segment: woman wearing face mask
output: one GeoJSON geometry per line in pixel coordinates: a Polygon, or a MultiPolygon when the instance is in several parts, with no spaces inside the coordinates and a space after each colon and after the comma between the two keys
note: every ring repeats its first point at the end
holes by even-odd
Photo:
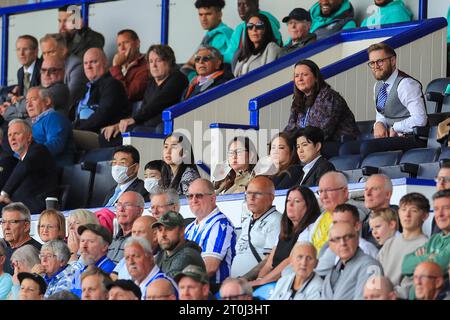
{"type": "Polygon", "coordinates": [[[192,148],[188,139],[183,135],[179,133],[173,133],[165,138],[163,143],[164,147],[163,153],[164,161],[171,169],[171,178],[169,187],[177,190],[179,195],[184,195],[188,192],[188,188],[191,182],[201,177],[195,164],[192,148]]]}
{"type": "Polygon", "coordinates": [[[108,193],[105,198],[102,207],[112,207],[119,198],[121,194],[127,191],[134,191],[140,193],[146,201],[149,201],[148,193],[144,186],[144,181],[143,181],[137,177],[139,166],[140,156],[137,149],[130,145],[123,145],[116,148],[114,152],[113,159],[111,162],[111,172],[113,179],[118,183],[108,193]]]}
{"type": "Polygon", "coordinates": [[[252,177],[252,171],[257,161],[257,155],[255,147],[248,137],[234,137],[228,147],[228,164],[231,169],[225,178],[219,181],[215,182],[215,190],[216,194],[224,194],[243,193],[252,177]]]}
{"type": "Polygon", "coordinates": [[[158,187],[163,188],[168,188],[170,184],[170,168],[164,161],[160,160],[154,160],[149,162],[145,165],[144,172],[144,182],[145,188],[151,195],[158,187]]]}

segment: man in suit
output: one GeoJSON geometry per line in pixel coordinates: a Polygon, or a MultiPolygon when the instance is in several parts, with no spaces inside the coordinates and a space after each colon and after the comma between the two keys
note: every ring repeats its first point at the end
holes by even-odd
{"type": "Polygon", "coordinates": [[[32,133],[32,129],[27,121],[20,119],[14,119],[9,123],[8,134],[9,143],[13,151],[18,155],[19,161],[17,165],[0,193],[0,206],[2,207],[12,202],[22,202],[29,208],[32,213],[38,213],[45,209],[45,197],[57,197],[57,171],[55,161],[46,147],[40,144],[33,142],[32,133]]]}
{"type": "Polygon", "coordinates": [[[339,222],[332,225],[329,235],[329,244],[331,249],[339,258],[338,262],[327,274],[324,280],[322,291],[322,299],[329,300],[362,300],[364,297],[364,287],[368,279],[373,275],[383,275],[383,271],[381,266],[377,260],[367,255],[358,247],[359,243],[359,238],[358,233],[353,224],[345,222],[339,222]]]}
{"type": "Polygon", "coordinates": [[[18,82],[16,86],[13,86],[6,99],[7,101],[0,105],[0,114],[3,115],[7,111],[9,107],[15,105],[25,97],[28,88],[40,85],[40,71],[42,60],[38,58],[38,51],[39,51],[37,39],[30,35],[23,35],[18,37],[16,44],[16,50],[17,58],[22,67],[17,70],[17,78],[18,82]]]}
{"type": "Polygon", "coordinates": [[[68,86],[70,93],[70,97],[69,104],[71,107],[80,99],[87,80],[84,74],[82,59],[75,55],[69,53],[66,40],[62,35],[58,33],[47,34],[40,39],[41,52],[44,59],[48,57],[53,56],[64,62],[64,67],[65,71],[64,76],[64,83],[68,86]]]}
{"type": "Polygon", "coordinates": [[[81,10],[71,10],[72,5],[66,5],[58,9],[58,27],[59,33],[63,35],[67,40],[67,44],[70,54],[74,54],[82,59],[86,51],[90,48],[98,48],[103,49],[105,41],[103,35],[83,25],[83,20],[81,14],[81,10]]]}
{"type": "Polygon", "coordinates": [[[140,179],[137,176],[139,169],[139,165],[140,157],[137,149],[130,145],[124,145],[116,148],[114,152],[113,159],[111,162],[111,171],[113,179],[117,182],[117,186],[110,191],[106,196],[103,205],[108,207],[113,206],[122,194],[128,191],[134,191],[140,193],[146,200],[148,197],[148,193],[144,186],[144,182],[140,179]]]}

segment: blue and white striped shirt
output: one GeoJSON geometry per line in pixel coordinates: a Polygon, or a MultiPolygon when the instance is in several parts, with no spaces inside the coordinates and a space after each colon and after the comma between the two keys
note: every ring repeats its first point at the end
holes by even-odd
{"type": "Polygon", "coordinates": [[[155,264],[153,268],[144,280],[140,283],[135,283],[140,287],[141,291],[141,300],[146,300],[146,291],[148,286],[155,280],[163,278],[171,282],[175,292],[175,296],[176,296],[178,300],[178,287],[175,281],[171,278],[165,275],[156,264],[155,264]]]}
{"type": "Polygon", "coordinates": [[[230,276],[230,272],[231,266],[235,253],[236,236],[232,222],[216,207],[211,213],[199,222],[196,220],[191,223],[186,227],[185,234],[186,239],[196,242],[202,249],[201,257],[212,257],[221,260],[221,262],[215,276],[209,280],[212,283],[220,283],[230,276]]]}
{"type": "Polygon", "coordinates": [[[64,290],[71,291],[73,287],[74,279],[76,275],[76,271],[71,265],[67,265],[61,269],[54,275],[50,279],[47,275],[43,276],[48,286],[44,296],[46,298],[53,294],[64,290]]]}

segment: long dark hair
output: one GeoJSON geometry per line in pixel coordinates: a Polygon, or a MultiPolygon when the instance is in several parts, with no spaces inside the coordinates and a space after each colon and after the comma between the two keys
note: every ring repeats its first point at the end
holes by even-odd
{"type": "Polygon", "coordinates": [[[270,154],[273,141],[277,138],[279,138],[283,139],[286,143],[290,151],[291,155],[289,162],[283,168],[279,167],[279,172],[275,175],[273,176],[277,176],[286,171],[290,166],[299,162],[299,159],[296,150],[296,141],[292,135],[286,132],[280,132],[273,136],[270,142],[269,147],[269,154],[270,154]]]}
{"type": "Polygon", "coordinates": [[[258,48],[255,48],[253,42],[249,39],[247,25],[245,28],[245,32],[244,37],[243,46],[239,52],[238,57],[238,61],[247,60],[250,56],[258,54],[264,52],[268,44],[271,42],[277,43],[269,19],[264,14],[257,13],[250,15],[246,21],[246,25],[252,17],[256,17],[260,19],[264,24],[264,31],[263,35],[262,42],[258,48]]]}
{"type": "MultiPolygon", "coordinates": [[[[251,140],[250,141],[249,137],[237,136],[232,139],[228,145],[227,149],[228,151],[232,143],[239,141],[240,142],[244,145],[245,151],[249,152],[249,160],[252,153],[256,156],[256,161],[253,163],[249,163],[249,167],[248,167],[247,171],[251,172],[255,166],[258,159],[258,155],[255,147],[251,140]]],[[[232,169],[224,179],[216,182],[215,181],[214,188],[217,189],[223,184],[224,184],[224,189],[222,190],[227,190],[232,186],[233,186],[236,176],[236,172],[232,169]]]]}
{"type": "Polygon", "coordinates": [[[292,110],[296,113],[306,113],[307,108],[313,105],[318,94],[323,88],[329,86],[325,81],[321,73],[319,68],[316,63],[311,60],[306,59],[300,61],[295,64],[294,69],[300,65],[305,65],[310,69],[314,76],[316,80],[311,95],[307,97],[305,95],[302,91],[300,91],[294,83],[294,92],[292,106],[292,110]]]}
{"type": "Polygon", "coordinates": [[[286,241],[290,240],[297,237],[304,229],[315,221],[320,215],[320,208],[316,198],[314,194],[308,187],[302,186],[295,186],[290,188],[286,194],[285,207],[281,220],[280,239],[286,241]],[[305,214],[296,228],[295,229],[292,221],[288,218],[287,213],[287,205],[288,195],[293,191],[299,191],[301,194],[305,202],[307,210],[306,210],[305,214]]]}
{"type": "Polygon", "coordinates": [[[184,135],[180,133],[175,133],[167,135],[164,139],[163,145],[169,137],[175,137],[180,145],[181,144],[182,148],[180,156],[186,156],[189,158],[186,162],[184,161],[180,164],[175,175],[172,179],[169,187],[177,190],[181,180],[181,178],[186,169],[190,167],[198,173],[197,165],[196,167],[194,157],[192,146],[188,138],[184,135]]]}

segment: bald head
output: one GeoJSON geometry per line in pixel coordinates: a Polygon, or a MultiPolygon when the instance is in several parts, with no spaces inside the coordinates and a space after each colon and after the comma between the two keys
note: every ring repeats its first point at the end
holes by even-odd
{"type": "Polygon", "coordinates": [[[268,177],[262,176],[257,176],[249,182],[246,191],[246,199],[248,208],[253,214],[253,218],[256,219],[266,212],[272,207],[272,203],[274,199],[274,194],[275,190],[273,182],[268,177]]]}
{"type": "Polygon", "coordinates": [[[152,216],[141,216],[135,220],[132,226],[132,236],[135,237],[140,237],[144,238],[151,243],[152,248],[158,248],[158,244],[156,230],[151,228],[152,224],[157,221],[155,220],[157,219],[152,216]]]}
{"type": "Polygon", "coordinates": [[[416,298],[420,300],[435,300],[442,289],[444,284],[443,272],[439,265],[434,262],[430,261],[424,261],[426,262],[419,263],[416,267],[413,278],[415,289],[416,298]]]}
{"type": "Polygon", "coordinates": [[[173,287],[171,283],[166,279],[162,278],[154,280],[150,283],[146,290],[146,300],[176,300],[175,292],[173,287]]]}
{"type": "Polygon", "coordinates": [[[391,282],[387,277],[381,276],[376,276],[374,275],[369,278],[366,283],[364,289],[364,300],[396,300],[396,295],[393,286],[391,282]]]}
{"type": "Polygon", "coordinates": [[[383,174],[376,174],[369,177],[366,182],[365,187],[364,197],[365,207],[372,210],[375,210],[389,207],[391,196],[392,196],[393,188],[391,180],[389,177],[383,174]]]}
{"type": "Polygon", "coordinates": [[[108,67],[107,58],[105,54],[102,49],[96,48],[91,48],[86,51],[83,58],[84,70],[86,76],[89,81],[94,81],[102,76],[108,71],[108,67]]]}

